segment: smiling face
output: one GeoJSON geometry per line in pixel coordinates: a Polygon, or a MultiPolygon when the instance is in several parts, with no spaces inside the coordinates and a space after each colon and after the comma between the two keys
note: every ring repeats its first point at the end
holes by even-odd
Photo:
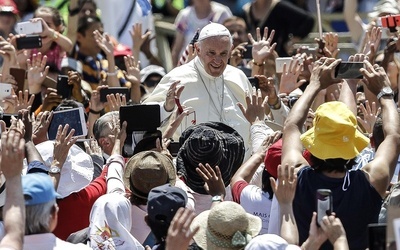
{"type": "Polygon", "coordinates": [[[226,67],[231,53],[232,48],[232,44],[228,36],[216,36],[214,37],[210,37],[205,39],[201,41],[196,44],[196,48],[197,54],[199,58],[204,66],[205,71],[210,75],[214,77],[218,77],[222,74],[226,67]]]}

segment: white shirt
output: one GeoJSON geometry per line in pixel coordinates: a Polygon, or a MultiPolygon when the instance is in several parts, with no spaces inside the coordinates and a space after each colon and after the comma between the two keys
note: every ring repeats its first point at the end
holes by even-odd
{"type": "MultiPolygon", "coordinates": [[[[180,84],[185,87],[180,97],[181,104],[187,107],[191,107],[195,110],[196,118],[196,124],[212,121],[222,122],[234,128],[243,138],[246,151],[245,161],[251,153],[250,134],[250,124],[246,119],[237,105],[238,101],[246,107],[246,90],[250,93],[252,87],[244,73],[240,70],[227,64],[222,76],[216,77],[210,76],[205,70],[198,57],[187,64],[181,66],[174,69],[162,78],[160,82],[152,93],[144,102],[147,103],[158,102],[161,106],[161,120],[165,119],[171,114],[164,110],[163,105],[169,88],[174,81],[180,80],[180,84]]],[[[187,121],[183,120],[180,126],[177,130],[173,138],[174,140],[178,141],[181,134],[187,127],[191,126],[190,117],[187,121]]]]}
{"type": "MultiPolygon", "coordinates": [[[[142,23],[142,32],[143,34],[149,29],[152,33],[151,37],[155,36],[154,20],[150,4],[150,11],[147,10],[148,5],[147,4],[148,0],[136,0],[136,3],[132,13],[128,13],[131,9],[132,0],[129,1],[125,0],[95,0],[97,6],[101,11],[101,19],[104,26],[104,31],[117,39],[121,43],[131,48],[133,44],[131,36],[129,31],[132,31],[132,26],[137,23],[142,23]],[[125,28],[120,37],[118,37],[118,32],[123,26],[129,15],[129,20],[125,28]]],[[[140,60],[142,68],[149,65],[149,61],[143,53],[140,53],[140,60]]],[[[155,39],[150,43],[151,47],[151,52],[155,55],[157,55],[157,49],[155,39]]]]}
{"type": "Polygon", "coordinates": [[[25,235],[24,238],[24,244],[23,249],[26,250],[72,250],[70,249],[79,250],[91,250],[92,248],[83,244],[79,243],[80,244],[73,244],[62,240],[56,237],[54,234],[50,233],[45,233],[43,234],[25,235]]]}

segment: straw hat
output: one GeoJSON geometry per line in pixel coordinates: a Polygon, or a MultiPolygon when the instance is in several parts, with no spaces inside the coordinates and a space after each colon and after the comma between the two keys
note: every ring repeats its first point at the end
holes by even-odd
{"type": "Polygon", "coordinates": [[[245,212],[242,206],[234,202],[228,201],[224,201],[210,209],[199,214],[193,221],[190,227],[192,231],[195,227],[199,226],[200,228],[194,237],[195,242],[203,249],[212,250],[216,249],[220,250],[231,249],[243,249],[250,241],[254,237],[259,234],[262,226],[262,222],[260,218],[245,212]]]}

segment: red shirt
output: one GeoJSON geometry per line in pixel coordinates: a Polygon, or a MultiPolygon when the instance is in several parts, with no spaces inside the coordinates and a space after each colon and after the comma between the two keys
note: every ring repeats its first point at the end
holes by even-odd
{"type": "Polygon", "coordinates": [[[57,200],[59,208],[58,217],[58,223],[56,228],[53,232],[57,237],[63,240],[66,240],[68,236],[72,233],[80,230],[89,226],[89,218],[92,207],[95,201],[102,195],[106,193],[107,189],[106,177],[108,169],[108,167],[104,167],[101,175],[94,180],[86,187],[78,192],[72,194],[68,196],[63,199],[57,200]]]}

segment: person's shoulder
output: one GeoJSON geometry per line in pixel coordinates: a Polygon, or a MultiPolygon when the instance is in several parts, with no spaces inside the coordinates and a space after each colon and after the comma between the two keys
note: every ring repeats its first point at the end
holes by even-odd
{"type": "Polygon", "coordinates": [[[75,244],[62,240],[57,237],[56,240],[56,248],[59,249],[68,249],[81,250],[85,250],[92,249],[92,248],[88,246],[81,243],[75,244]]]}
{"type": "Polygon", "coordinates": [[[222,4],[217,2],[211,1],[211,6],[214,11],[226,11],[231,12],[228,6],[222,4]]]}

